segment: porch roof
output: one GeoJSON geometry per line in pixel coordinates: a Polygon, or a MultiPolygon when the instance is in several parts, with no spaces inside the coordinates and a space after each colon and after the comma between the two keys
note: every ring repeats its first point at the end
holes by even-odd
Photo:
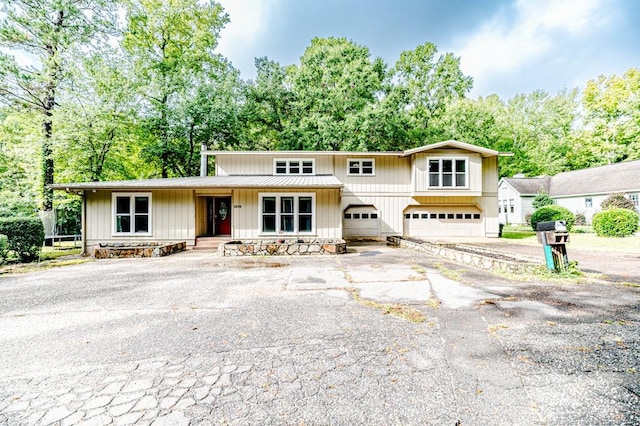
{"type": "Polygon", "coordinates": [[[63,183],[50,185],[53,190],[79,191],[90,190],[142,190],[165,189],[193,189],[216,188],[245,188],[249,189],[284,188],[290,189],[317,188],[340,189],[344,185],[333,175],[321,175],[305,176],[291,175],[281,176],[265,175],[237,176],[230,176],[187,177],[181,178],[164,178],[118,181],[63,183]]]}

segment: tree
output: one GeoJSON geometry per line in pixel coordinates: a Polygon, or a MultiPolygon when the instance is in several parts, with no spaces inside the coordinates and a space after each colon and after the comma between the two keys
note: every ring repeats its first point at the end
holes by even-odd
{"type": "Polygon", "coordinates": [[[135,161],[135,151],[139,143],[135,106],[137,98],[134,93],[132,73],[118,50],[105,48],[101,52],[88,56],[75,58],[75,66],[66,85],[61,104],[54,117],[57,128],[55,156],[59,169],[57,180],[61,182],[72,181],[137,178],[145,177],[144,168],[135,161]],[[131,173],[128,169],[133,164],[138,173],[131,173]]]}
{"type": "Polygon", "coordinates": [[[44,210],[51,210],[53,205],[53,195],[48,186],[54,182],[54,163],[52,150],[53,116],[59,88],[66,75],[67,67],[66,58],[69,51],[80,48],[109,26],[112,3],[106,0],[0,0],[0,4],[5,17],[0,24],[0,46],[32,55],[37,61],[37,65],[19,65],[14,56],[0,52],[0,96],[4,102],[19,107],[32,109],[39,113],[42,127],[42,205],[44,210]]]}
{"type": "Polygon", "coordinates": [[[532,207],[533,205],[534,209],[538,209],[545,206],[554,205],[555,201],[549,195],[546,191],[542,190],[540,190],[536,196],[534,198],[532,202],[532,207]]]}
{"type": "Polygon", "coordinates": [[[503,137],[510,142],[504,149],[513,152],[514,156],[504,162],[505,168],[504,173],[508,170],[510,174],[523,172],[529,175],[555,174],[570,169],[569,159],[572,147],[570,143],[572,130],[575,122],[577,106],[576,100],[577,90],[568,90],[564,89],[553,97],[541,90],[537,90],[527,95],[521,94],[515,96],[507,102],[503,127],[506,133],[503,137]]]}
{"type": "Polygon", "coordinates": [[[384,62],[379,58],[371,60],[369,49],[344,38],[331,38],[314,38],[302,56],[299,67],[291,66],[288,70],[288,76],[294,97],[293,106],[294,122],[285,130],[284,141],[286,149],[326,150],[357,149],[363,144],[356,142],[360,121],[358,117],[370,105],[377,101],[377,94],[381,91],[385,70],[384,62]]]}
{"type": "Polygon", "coordinates": [[[245,91],[246,101],[243,106],[241,113],[246,129],[246,137],[249,148],[270,150],[289,145],[284,139],[292,120],[295,96],[287,83],[287,73],[286,68],[266,57],[255,58],[255,64],[257,73],[256,80],[247,84],[245,91]]]}
{"type": "Polygon", "coordinates": [[[423,144],[427,142],[436,142],[438,138],[436,129],[432,128],[433,120],[443,114],[450,102],[464,97],[472,87],[473,82],[471,77],[464,75],[460,69],[460,60],[451,53],[447,53],[436,57],[438,51],[436,46],[430,41],[411,50],[402,52],[394,67],[389,72],[394,86],[390,95],[400,111],[406,111],[412,122],[412,138],[414,146],[423,144]]]}
{"type": "Polygon", "coordinates": [[[582,101],[582,105],[584,109],[586,126],[591,129],[584,139],[579,141],[583,150],[587,150],[587,157],[596,164],[605,164],[640,158],[640,69],[631,68],[621,76],[613,75],[609,77],[602,76],[588,82],[584,90],[582,101]]]}
{"type": "Polygon", "coordinates": [[[0,217],[34,216],[37,210],[38,190],[40,186],[40,172],[39,151],[41,130],[38,125],[38,114],[34,111],[17,111],[6,108],[1,111],[0,124],[0,217]]]}
{"type": "Polygon", "coordinates": [[[168,177],[169,173],[180,174],[171,163],[172,152],[177,149],[172,138],[171,122],[176,106],[189,91],[189,85],[196,81],[201,81],[202,75],[215,75],[222,65],[222,58],[214,52],[219,36],[219,32],[228,21],[228,17],[220,5],[214,2],[202,3],[196,0],[125,0],[127,27],[124,34],[123,45],[134,67],[137,84],[137,93],[145,100],[145,116],[149,138],[148,152],[159,166],[162,177],[168,177]]]}

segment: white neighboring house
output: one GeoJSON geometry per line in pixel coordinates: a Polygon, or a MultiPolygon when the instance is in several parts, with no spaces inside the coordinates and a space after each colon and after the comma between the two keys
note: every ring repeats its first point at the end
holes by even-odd
{"type": "Polygon", "coordinates": [[[640,160],[636,160],[608,165],[560,173],[552,177],[546,176],[530,178],[521,177],[507,178],[502,178],[499,183],[498,196],[500,223],[508,223],[513,224],[526,223],[525,217],[533,212],[532,200],[541,189],[547,192],[555,201],[557,205],[565,207],[575,214],[580,213],[585,215],[586,222],[590,224],[594,214],[600,211],[602,202],[610,195],[614,193],[624,193],[631,200],[638,210],[640,194],[640,160]]]}
{"type": "Polygon", "coordinates": [[[511,178],[502,178],[499,183],[498,190],[498,210],[500,223],[505,224],[522,224],[527,223],[527,218],[534,210],[532,203],[536,195],[542,190],[548,193],[551,177],[547,176],[543,176],[531,178],[527,178],[522,174],[518,174],[511,178]]]}

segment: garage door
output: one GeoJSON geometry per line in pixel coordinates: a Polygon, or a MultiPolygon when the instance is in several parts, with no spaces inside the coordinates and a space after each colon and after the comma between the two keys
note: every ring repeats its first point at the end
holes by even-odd
{"type": "Polygon", "coordinates": [[[412,237],[445,237],[484,236],[481,212],[476,206],[411,206],[406,209],[404,213],[404,235],[412,237]]]}
{"type": "Polygon", "coordinates": [[[378,210],[373,205],[363,205],[361,206],[348,206],[345,210],[343,216],[343,233],[344,237],[380,237],[380,215],[378,210]]]}

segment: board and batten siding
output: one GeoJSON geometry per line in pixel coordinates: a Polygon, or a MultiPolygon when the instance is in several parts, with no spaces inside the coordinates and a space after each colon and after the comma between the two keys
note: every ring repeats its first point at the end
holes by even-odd
{"type": "Polygon", "coordinates": [[[409,157],[385,156],[377,156],[372,153],[368,154],[336,157],[335,162],[335,175],[344,185],[344,194],[357,194],[361,195],[382,194],[400,194],[408,192],[411,181],[411,161],[409,157]],[[373,176],[369,175],[349,175],[347,169],[348,159],[374,159],[375,174],[373,176]]]}
{"type": "Polygon", "coordinates": [[[281,193],[285,194],[308,193],[315,193],[315,225],[316,233],[312,237],[325,238],[342,238],[342,230],[339,189],[310,189],[306,190],[260,189],[237,189],[233,191],[232,200],[233,207],[232,220],[233,238],[243,240],[248,239],[265,238],[266,236],[260,234],[259,211],[259,193],[281,193]]]}
{"type": "Polygon", "coordinates": [[[195,245],[195,208],[193,190],[164,190],[142,191],[107,191],[102,190],[94,192],[85,192],[87,216],[86,230],[87,234],[86,241],[87,247],[92,247],[100,243],[155,242],[173,242],[184,241],[190,246],[195,245]],[[138,192],[151,193],[151,235],[114,235],[114,222],[112,200],[112,193],[121,193],[134,194],[138,192]]]}
{"type": "Polygon", "coordinates": [[[247,155],[232,155],[216,154],[216,176],[233,175],[274,175],[274,159],[309,159],[314,160],[314,169],[316,175],[332,175],[334,167],[333,164],[333,156],[316,156],[304,153],[299,153],[281,152],[283,153],[273,152],[273,154],[247,155]]]}

